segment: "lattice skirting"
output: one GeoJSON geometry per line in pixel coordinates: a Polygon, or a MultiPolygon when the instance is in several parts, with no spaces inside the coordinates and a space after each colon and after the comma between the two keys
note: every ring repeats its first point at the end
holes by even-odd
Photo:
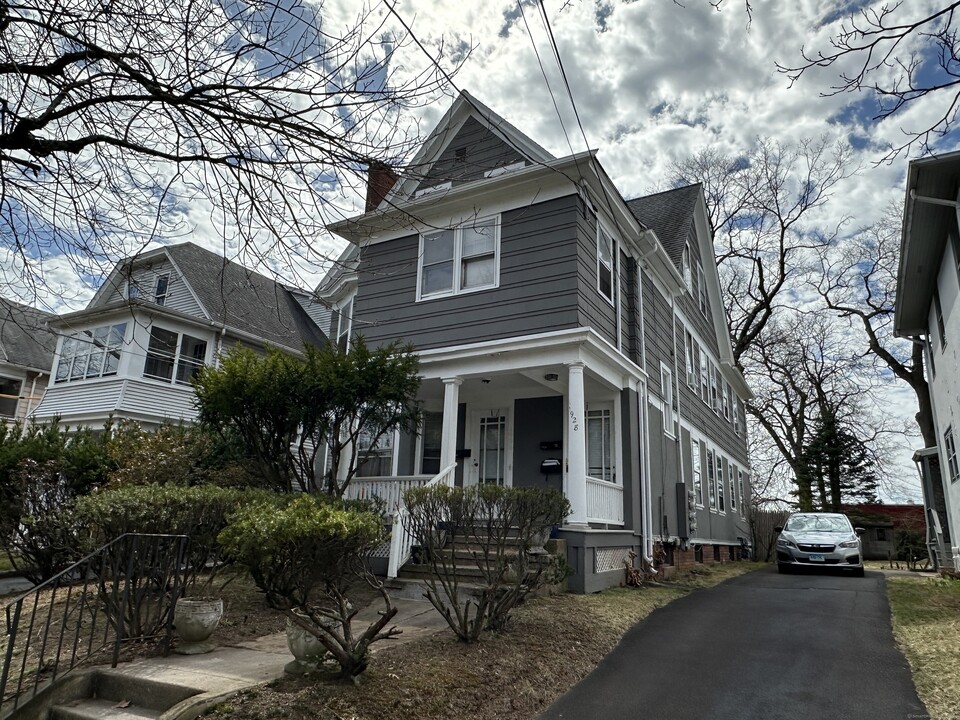
{"type": "Polygon", "coordinates": [[[377,558],[388,558],[390,551],[390,541],[387,540],[374,547],[370,554],[370,557],[377,558]]]}
{"type": "Polygon", "coordinates": [[[619,547],[617,548],[599,548],[595,549],[594,567],[594,572],[597,573],[623,569],[625,559],[627,561],[632,548],[628,547],[619,547]]]}

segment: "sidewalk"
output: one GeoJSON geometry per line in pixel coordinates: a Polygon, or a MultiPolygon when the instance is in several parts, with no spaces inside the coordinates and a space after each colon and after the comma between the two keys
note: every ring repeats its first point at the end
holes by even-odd
{"type": "MultiPolygon", "coordinates": [[[[146,658],[118,666],[112,673],[119,673],[129,678],[170,686],[193,689],[200,692],[177,706],[175,718],[195,717],[204,708],[236,692],[284,677],[283,667],[293,658],[286,645],[285,633],[277,633],[229,647],[221,647],[207,654],[190,656],[173,654],[167,657],[146,658]]],[[[374,644],[370,649],[373,654],[387,647],[405,643],[441,632],[447,628],[446,622],[429,602],[401,598],[393,601],[398,610],[392,624],[403,631],[400,635],[374,644]]],[[[355,627],[363,627],[375,618],[379,607],[378,602],[360,612],[354,620],[355,627]]]]}

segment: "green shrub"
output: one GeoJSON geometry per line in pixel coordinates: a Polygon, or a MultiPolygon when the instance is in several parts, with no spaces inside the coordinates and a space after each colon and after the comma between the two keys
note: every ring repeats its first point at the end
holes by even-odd
{"type": "Polygon", "coordinates": [[[553,490],[533,488],[510,488],[492,485],[457,488],[442,485],[410,489],[403,495],[408,511],[408,529],[421,547],[423,559],[430,565],[431,575],[427,580],[427,598],[444,617],[459,639],[465,642],[476,641],[484,629],[500,630],[506,627],[512,609],[542,583],[545,563],[540,561],[536,539],[561,522],[570,512],[569,502],[562,494],[553,490]],[[479,589],[472,593],[461,592],[460,571],[465,567],[479,570],[482,578],[479,589]],[[458,553],[453,546],[455,542],[468,549],[468,553],[458,553]]]}
{"type": "Polygon", "coordinates": [[[311,495],[301,495],[286,504],[265,502],[250,505],[238,511],[218,538],[229,557],[248,568],[256,584],[265,593],[268,603],[316,637],[339,664],[342,676],[354,679],[367,668],[369,644],[395,634],[395,629],[384,630],[396,611],[380,582],[368,571],[367,560],[370,550],[384,539],[383,521],[378,513],[344,509],[336,504],[311,495]],[[379,617],[358,635],[353,632],[351,624],[356,611],[349,599],[351,588],[360,580],[379,591],[384,605],[379,617]]]}
{"type": "Polygon", "coordinates": [[[254,503],[261,504],[280,501],[269,492],[203,485],[185,487],[169,483],[165,484],[132,485],[100,491],[78,499],[75,506],[76,516],[94,532],[95,544],[99,546],[126,533],[187,535],[190,539],[185,580],[188,592],[195,593],[212,583],[217,570],[224,563],[217,537],[226,525],[228,516],[247,504],[254,503]]]}

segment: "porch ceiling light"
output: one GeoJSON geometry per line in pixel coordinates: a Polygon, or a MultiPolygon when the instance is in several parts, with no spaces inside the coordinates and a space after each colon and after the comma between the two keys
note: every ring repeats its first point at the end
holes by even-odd
{"type": "Polygon", "coordinates": [[[553,382],[557,381],[559,379],[559,375],[556,373],[548,373],[543,376],[546,381],[553,382]]]}

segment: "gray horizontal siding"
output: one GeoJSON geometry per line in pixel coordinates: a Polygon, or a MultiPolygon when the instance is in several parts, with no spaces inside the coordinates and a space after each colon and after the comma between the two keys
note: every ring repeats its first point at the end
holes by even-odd
{"type": "Polygon", "coordinates": [[[503,213],[501,220],[500,286],[495,289],[416,302],[419,238],[414,235],[365,248],[360,258],[358,292],[355,304],[354,329],[374,345],[400,340],[424,349],[526,335],[577,327],[576,196],[569,196],[503,213]]]}
{"type": "Polygon", "coordinates": [[[483,178],[486,171],[517,162],[524,159],[518,150],[505,142],[475,119],[471,117],[466,121],[457,134],[434,164],[427,170],[424,178],[417,189],[421,189],[437,185],[449,181],[455,186],[470,181],[483,178]],[[458,161],[458,151],[462,153],[458,161]]]}

